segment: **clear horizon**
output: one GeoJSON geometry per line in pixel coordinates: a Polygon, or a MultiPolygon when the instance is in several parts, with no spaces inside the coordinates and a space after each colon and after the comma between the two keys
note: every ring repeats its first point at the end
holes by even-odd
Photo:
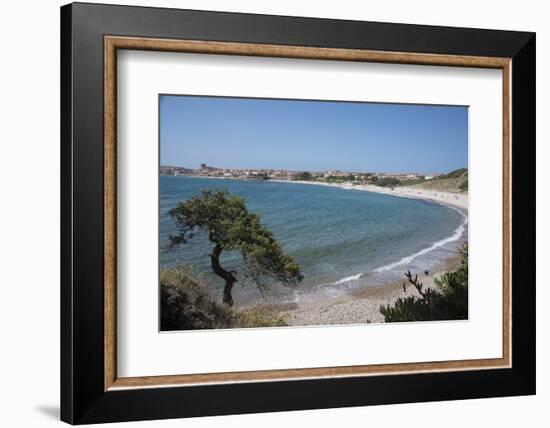
{"type": "Polygon", "coordinates": [[[196,169],[202,163],[221,168],[238,169],[273,169],[318,171],[337,170],[350,172],[443,173],[468,166],[468,108],[464,106],[447,106],[292,100],[165,95],[160,95],[159,102],[161,165],[196,169]]]}

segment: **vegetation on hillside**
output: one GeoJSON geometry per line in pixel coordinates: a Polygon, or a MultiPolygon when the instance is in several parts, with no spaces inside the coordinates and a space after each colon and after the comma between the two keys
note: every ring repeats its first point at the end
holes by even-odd
{"type": "Polygon", "coordinates": [[[383,187],[389,187],[412,186],[424,189],[435,190],[458,193],[468,190],[468,170],[465,168],[461,168],[433,178],[427,179],[423,176],[419,176],[418,178],[409,180],[403,180],[393,177],[384,177],[380,178],[376,176],[369,176],[365,184],[371,184],[383,187]]]}
{"type": "Polygon", "coordinates": [[[161,270],[160,276],[161,324],[161,330],[209,329],[214,328],[228,328],[232,326],[232,314],[227,306],[216,302],[211,299],[205,286],[199,279],[192,276],[190,268],[161,270]]]}
{"type": "Polygon", "coordinates": [[[468,178],[466,175],[465,180],[461,181],[463,182],[459,184],[459,189],[462,191],[468,191],[468,178]]]}
{"type": "Polygon", "coordinates": [[[438,176],[433,179],[435,180],[447,179],[454,178],[459,178],[463,176],[468,172],[467,168],[459,168],[461,169],[454,170],[446,174],[443,174],[438,176]]]}
{"type": "Polygon", "coordinates": [[[455,271],[447,272],[438,278],[434,278],[436,288],[424,289],[423,285],[418,279],[417,275],[413,276],[409,271],[405,275],[409,283],[413,285],[420,296],[411,296],[404,298],[399,298],[394,305],[380,305],[380,311],[387,322],[424,321],[441,320],[459,320],[468,318],[468,249],[466,244],[461,251],[461,266],[455,271]]]}
{"type": "Polygon", "coordinates": [[[313,176],[310,172],[306,171],[302,172],[300,172],[296,174],[293,178],[294,181],[309,181],[313,180],[314,177],[313,176]]]}
{"type": "Polygon", "coordinates": [[[456,193],[460,193],[468,190],[468,170],[465,168],[461,168],[433,178],[429,180],[424,180],[420,182],[417,181],[413,182],[403,182],[403,185],[407,186],[416,187],[423,189],[456,193]]]}
{"type": "Polygon", "coordinates": [[[402,185],[403,183],[402,181],[396,178],[390,177],[386,178],[380,178],[374,181],[373,184],[383,187],[396,187],[402,185]]]}
{"type": "Polygon", "coordinates": [[[277,311],[264,305],[245,309],[238,311],[224,304],[214,301],[208,292],[206,285],[198,278],[193,275],[189,266],[175,269],[162,269],[160,275],[161,331],[208,329],[267,327],[283,326],[287,325],[286,317],[277,311]]]}
{"type": "Polygon", "coordinates": [[[358,180],[357,176],[353,174],[350,174],[346,175],[340,175],[336,176],[332,175],[325,177],[321,180],[319,181],[324,181],[330,183],[336,183],[353,182],[358,180]]]}
{"type": "Polygon", "coordinates": [[[303,279],[299,266],[292,257],[283,252],[282,248],[269,229],[260,223],[260,216],[247,210],[244,198],[223,191],[203,190],[201,194],[180,203],[168,212],[176,223],[177,233],[169,237],[172,246],[184,244],[192,237],[196,229],[203,230],[214,247],[209,255],[212,271],[226,282],[223,292],[223,302],[229,306],[233,306],[232,288],[237,279],[237,272],[222,267],[220,257],[223,251],[236,251],[242,255],[244,264],[244,277],[252,280],[261,288],[266,287],[269,280],[274,280],[284,284],[294,285],[303,279]]]}

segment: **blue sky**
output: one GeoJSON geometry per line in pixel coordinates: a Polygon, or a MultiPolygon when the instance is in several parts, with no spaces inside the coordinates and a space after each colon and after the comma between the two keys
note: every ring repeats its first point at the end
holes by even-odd
{"type": "Polygon", "coordinates": [[[318,171],[327,170],[387,172],[446,172],[467,166],[468,128],[468,107],[285,100],[162,95],[160,99],[160,153],[162,165],[198,168],[201,163],[223,168],[265,168],[318,171]]]}

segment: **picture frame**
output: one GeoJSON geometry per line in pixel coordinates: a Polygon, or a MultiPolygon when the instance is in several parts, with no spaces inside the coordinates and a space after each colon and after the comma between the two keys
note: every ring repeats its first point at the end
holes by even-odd
{"type": "Polygon", "coordinates": [[[61,420],[77,424],[400,403],[535,394],[535,37],[533,33],[214,12],[74,3],[61,7],[61,420]],[[121,378],[117,374],[117,228],[117,150],[117,50],[129,50],[401,64],[502,69],[503,95],[503,287],[502,358],[494,359],[439,361],[355,366],[343,366],[121,378]]]}

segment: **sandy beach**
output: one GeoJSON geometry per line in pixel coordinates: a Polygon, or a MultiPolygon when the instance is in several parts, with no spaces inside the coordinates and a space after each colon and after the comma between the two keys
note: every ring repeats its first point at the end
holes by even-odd
{"type": "Polygon", "coordinates": [[[468,193],[455,193],[422,189],[414,187],[405,187],[407,186],[393,188],[383,187],[372,185],[357,185],[334,183],[328,183],[308,181],[297,181],[275,180],[270,180],[275,182],[294,183],[335,187],[350,190],[355,190],[366,191],[391,195],[401,197],[416,198],[453,206],[466,210],[468,210],[468,193]]]}

